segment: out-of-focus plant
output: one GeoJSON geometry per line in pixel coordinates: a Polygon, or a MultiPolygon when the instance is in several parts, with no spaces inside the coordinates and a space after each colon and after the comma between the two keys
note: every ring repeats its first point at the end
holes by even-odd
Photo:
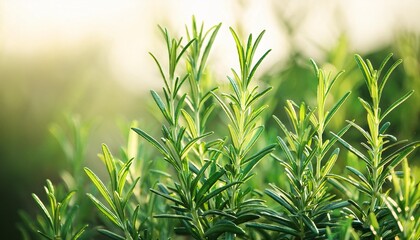
{"type": "Polygon", "coordinates": [[[78,207],[77,205],[70,203],[75,191],[71,191],[67,193],[62,200],[59,200],[59,195],[55,190],[54,186],[50,180],[47,180],[47,185],[44,187],[48,200],[45,204],[36,194],[31,194],[43,214],[37,216],[36,221],[32,221],[27,214],[23,213],[21,215],[24,219],[27,228],[21,228],[24,239],[30,239],[33,232],[39,233],[39,237],[33,236],[37,239],[64,240],[76,240],[81,238],[87,227],[87,225],[82,226],[80,229],[75,229],[76,224],[74,222],[78,207]],[[25,231],[28,229],[32,230],[31,232],[25,231]]]}
{"type": "Polygon", "coordinates": [[[412,176],[407,159],[404,159],[402,163],[402,172],[397,172],[391,169],[391,180],[393,188],[389,194],[387,193],[382,195],[383,201],[390,211],[401,231],[398,235],[398,239],[404,239],[411,240],[420,239],[420,218],[418,217],[420,214],[420,183],[412,176]]]}
{"type": "Polygon", "coordinates": [[[83,188],[85,181],[85,176],[83,173],[83,167],[85,163],[87,147],[88,147],[88,140],[91,127],[91,123],[82,120],[77,116],[71,116],[67,115],[66,120],[65,128],[56,122],[50,126],[50,131],[57,140],[65,156],[70,171],[64,170],[61,175],[64,181],[69,189],[78,189],[83,188]]]}
{"type": "MultiPolygon", "coordinates": [[[[45,188],[48,197],[51,210],[51,216],[57,218],[54,226],[50,226],[49,231],[47,225],[39,215],[36,219],[39,223],[39,227],[34,224],[27,212],[20,210],[20,214],[24,222],[30,228],[19,227],[26,237],[34,237],[33,232],[41,232],[46,234],[50,237],[56,233],[57,237],[62,236],[62,239],[70,239],[72,228],[79,228],[84,230],[76,237],[84,238],[92,235],[83,223],[87,221],[90,217],[89,213],[90,207],[84,196],[84,192],[85,178],[83,172],[83,167],[86,157],[86,151],[91,124],[85,121],[82,121],[79,117],[67,115],[65,119],[67,123],[62,126],[57,123],[52,124],[50,128],[51,134],[56,138],[64,153],[67,163],[66,169],[70,171],[65,170],[60,174],[66,186],[61,183],[53,185],[49,179],[45,188]],[[69,192],[61,203],[56,200],[65,189],[75,189],[69,192]],[[65,232],[69,232],[67,236],[65,232]]],[[[46,207],[36,194],[32,195],[45,214],[46,207]]],[[[49,216],[44,215],[47,221],[49,221],[49,216]]]]}
{"type": "Polygon", "coordinates": [[[420,128],[418,123],[420,119],[420,108],[417,106],[420,101],[420,34],[411,32],[401,32],[396,35],[395,47],[397,56],[403,60],[402,64],[404,69],[405,77],[404,81],[400,84],[402,89],[414,89],[415,91],[410,99],[401,111],[403,114],[400,115],[398,120],[404,123],[401,127],[401,131],[407,135],[411,134],[413,131],[418,133],[420,128]]]}

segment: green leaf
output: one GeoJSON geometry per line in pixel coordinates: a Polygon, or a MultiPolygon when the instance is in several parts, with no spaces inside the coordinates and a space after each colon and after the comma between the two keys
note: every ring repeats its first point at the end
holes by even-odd
{"type": "Polygon", "coordinates": [[[207,125],[207,121],[210,116],[210,115],[213,111],[215,108],[215,104],[213,103],[211,103],[210,106],[207,107],[204,111],[202,118],[200,127],[203,129],[205,129],[206,125],[207,125]]]}
{"type": "Polygon", "coordinates": [[[204,177],[204,174],[206,170],[210,165],[212,163],[211,161],[207,161],[200,169],[191,183],[190,191],[194,193],[196,191],[194,191],[197,187],[198,182],[204,177]]]}
{"type": "Polygon", "coordinates": [[[385,132],[391,124],[390,122],[387,122],[383,124],[381,128],[380,126],[379,134],[384,134],[385,132]]]}
{"type": "Polygon", "coordinates": [[[225,173],[226,172],[222,170],[212,174],[203,184],[199,191],[198,192],[195,197],[195,201],[198,202],[200,202],[204,196],[205,192],[206,194],[210,189],[225,173]]]}
{"type": "Polygon", "coordinates": [[[70,191],[61,202],[62,209],[66,209],[67,208],[69,203],[71,199],[74,195],[76,193],[75,189],[74,191],[70,191]]]}
{"type": "Polygon", "coordinates": [[[262,223],[250,223],[245,225],[248,227],[250,227],[260,229],[268,230],[272,231],[279,232],[292,235],[297,237],[301,234],[296,230],[287,226],[279,226],[270,224],[262,223]]]}
{"type": "Polygon", "coordinates": [[[117,240],[126,240],[126,238],[108,230],[104,229],[98,229],[98,233],[99,232],[104,235],[112,239],[117,240]]]}
{"type": "Polygon", "coordinates": [[[102,150],[105,162],[106,167],[111,180],[112,188],[113,191],[117,190],[117,180],[118,182],[117,176],[117,172],[114,159],[108,147],[104,144],[102,144],[102,150]]]}
{"type": "MultiPolygon", "coordinates": [[[[229,77],[228,78],[228,79],[233,89],[236,96],[236,99],[241,99],[242,97],[242,95],[238,85],[237,85],[236,81],[229,77]]],[[[232,70],[233,72],[235,71],[233,70],[232,70]]]]}
{"type": "Polygon", "coordinates": [[[196,129],[195,123],[191,116],[188,112],[183,109],[181,109],[182,114],[187,123],[188,129],[190,133],[192,138],[194,138],[198,136],[197,127],[196,129]]]}
{"type": "Polygon", "coordinates": [[[104,184],[99,178],[93,171],[86,167],[84,169],[86,173],[91,180],[92,182],[99,191],[106,201],[111,207],[114,211],[116,209],[112,199],[112,197],[110,193],[104,184]]]}
{"type": "Polygon", "coordinates": [[[332,184],[339,189],[341,189],[345,191],[347,196],[353,196],[353,194],[346,188],[341,184],[338,183],[340,182],[331,181],[333,180],[332,178],[338,179],[346,182],[354,186],[360,190],[362,192],[369,195],[372,193],[372,189],[370,185],[367,185],[362,182],[356,181],[351,177],[346,177],[339,175],[333,174],[329,174],[330,179],[329,179],[332,184]]]}
{"type": "Polygon", "coordinates": [[[169,154],[167,150],[156,140],[152,137],[142,130],[137,128],[132,128],[133,132],[134,131],[141,136],[155,147],[164,157],[169,158],[169,154]]]}
{"type": "MultiPolygon", "coordinates": [[[[262,38],[265,33],[265,30],[264,30],[262,31],[261,31],[254,43],[251,49],[252,50],[251,53],[247,59],[249,64],[251,64],[251,62],[258,46],[261,41],[262,38]]],[[[249,38],[249,40],[248,44],[251,45],[252,41],[252,33],[249,38]]],[[[249,46],[246,48],[248,49],[251,47],[249,46]]]]}
{"type": "Polygon", "coordinates": [[[372,167],[370,160],[364,155],[362,153],[352,146],[347,142],[337,135],[335,133],[331,132],[338,141],[346,148],[357,156],[362,160],[369,166],[372,167]]]}
{"type": "Polygon", "coordinates": [[[318,235],[319,233],[319,231],[315,224],[308,216],[304,215],[301,215],[302,219],[305,224],[314,234],[318,235]]]}
{"type": "MultiPolygon", "coordinates": [[[[389,155],[385,158],[379,163],[379,167],[383,167],[392,161],[393,161],[398,164],[400,161],[410,154],[413,150],[419,146],[420,146],[420,141],[416,141],[411,143],[410,143],[398,149],[389,155]]],[[[395,164],[390,164],[393,165],[395,164]]]]}
{"type": "Polygon", "coordinates": [[[122,206],[124,209],[126,205],[130,199],[131,195],[132,196],[134,189],[137,185],[138,181],[139,183],[140,177],[139,177],[135,179],[127,191],[122,202],[122,206]]]}
{"type": "Polygon", "coordinates": [[[181,58],[184,53],[195,40],[196,42],[196,39],[193,39],[189,41],[182,49],[178,56],[177,56],[175,64],[177,64],[181,58]]]}
{"type": "Polygon", "coordinates": [[[37,230],[38,233],[47,239],[53,240],[54,239],[45,233],[39,230],[37,230]]]}
{"type": "MultiPolygon", "coordinates": [[[[33,193],[32,196],[38,205],[41,209],[43,213],[51,227],[52,228],[54,227],[53,222],[53,220],[50,214],[47,209],[43,203],[36,194],[33,193]]],[[[52,207],[54,207],[53,205],[52,207]]]]}
{"type": "Polygon", "coordinates": [[[332,211],[337,209],[341,209],[350,205],[350,203],[346,200],[342,201],[336,201],[328,204],[322,207],[320,210],[332,211]]]}
{"type": "MultiPolygon", "coordinates": [[[[359,68],[360,69],[361,69],[365,80],[368,86],[369,86],[371,82],[372,74],[369,68],[366,64],[362,57],[360,55],[356,54],[355,57],[356,62],[359,68]]],[[[370,89],[369,90],[370,92],[370,89]]]]}
{"type": "Polygon", "coordinates": [[[218,32],[222,24],[220,22],[219,24],[210,28],[206,34],[212,30],[213,28],[213,31],[204,50],[203,54],[201,58],[200,65],[198,73],[199,77],[203,71],[204,68],[207,61],[208,56],[211,48],[218,32]]]}
{"type": "Polygon", "coordinates": [[[171,201],[175,203],[176,204],[178,204],[187,208],[187,205],[186,205],[180,200],[171,196],[170,195],[156,190],[151,188],[150,191],[154,193],[171,201]]]}
{"type": "Polygon", "coordinates": [[[351,93],[352,92],[347,92],[346,94],[342,96],[339,100],[332,108],[327,114],[325,119],[325,123],[324,126],[327,126],[330,121],[339,108],[340,108],[349,96],[351,93]]]}
{"type": "Polygon", "coordinates": [[[242,154],[244,156],[248,153],[257,141],[261,135],[264,129],[264,126],[257,126],[253,131],[252,137],[247,144],[245,140],[242,144],[244,145],[245,143],[245,146],[242,146],[243,151],[242,154]]]}
{"type": "Polygon", "coordinates": [[[336,80],[346,71],[342,70],[341,71],[340,70],[329,84],[324,96],[326,97],[329,93],[332,87],[336,81],[336,80]]]}
{"type": "Polygon", "coordinates": [[[126,181],[127,174],[129,173],[129,169],[133,162],[134,158],[131,159],[125,163],[124,164],[118,172],[117,182],[118,184],[116,191],[121,195],[123,194],[123,191],[126,181]]]}
{"type": "Polygon", "coordinates": [[[155,56],[153,54],[149,52],[150,55],[153,59],[157,65],[162,78],[164,81],[165,87],[168,89],[170,89],[165,75],[161,66],[159,62],[155,56]]]}
{"type": "Polygon", "coordinates": [[[269,221],[277,223],[280,225],[287,226],[293,226],[294,224],[294,223],[290,218],[289,220],[289,216],[281,214],[272,210],[268,210],[270,211],[262,211],[260,214],[269,220],[269,221]]]}
{"type": "Polygon", "coordinates": [[[339,154],[340,149],[338,148],[336,148],[331,154],[331,155],[328,159],[328,160],[323,167],[322,166],[321,173],[322,177],[328,176],[326,175],[329,174],[337,159],[339,154]]]}
{"type": "Polygon", "coordinates": [[[213,132],[209,132],[207,133],[206,133],[193,139],[185,146],[180,154],[180,158],[183,159],[185,158],[188,153],[192,148],[197,141],[206,137],[212,134],[213,134],[213,132]]]}
{"type": "Polygon", "coordinates": [[[85,231],[88,226],[87,224],[82,227],[73,235],[72,240],[78,240],[83,235],[85,231]]]}
{"type": "Polygon", "coordinates": [[[173,214],[160,214],[152,216],[155,218],[165,218],[176,219],[190,221],[192,222],[193,220],[191,217],[183,215],[173,214]]]}
{"type": "Polygon", "coordinates": [[[371,185],[367,179],[361,172],[354,168],[350,166],[346,166],[346,168],[359,178],[365,185],[370,187],[371,185]]]}
{"type": "Polygon", "coordinates": [[[247,213],[245,214],[241,214],[241,215],[236,218],[238,219],[233,220],[235,224],[241,224],[243,223],[252,221],[260,218],[261,217],[257,214],[251,213],[247,213]]]}
{"type": "Polygon", "coordinates": [[[180,120],[178,120],[179,118],[179,114],[181,113],[181,109],[183,108],[186,96],[187,96],[187,94],[183,94],[179,100],[178,101],[175,111],[175,116],[174,123],[180,120]]]}
{"type": "Polygon", "coordinates": [[[201,216],[204,217],[210,215],[215,215],[225,217],[231,220],[235,220],[237,219],[236,216],[233,215],[223,211],[216,209],[211,209],[213,210],[209,210],[202,213],[201,216]]]}
{"type": "MultiPolygon", "coordinates": [[[[283,190],[279,188],[274,188],[278,191],[275,192],[269,189],[266,189],[265,192],[270,197],[277,202],[282,206],[287,209],[289,213],[294,214],[298,211],[296,207],[291,199],[290,195],[283,190]]],[[[274,187],[274,185],[271,186],[274,187]]]]}
{"type": "Polygon", "coordinates": [[[240,235],[244,235],[245,233],[245,231],[241,228],[231,221],[225,220],[221,220],[217,222],[216,223],[216,224],[207,229],[207,231],[203,234],[207,237],[211,237],[215,239],[219,236],[224,233],[231,233],[240,235]]]}
{"type": "Polygon", "coordinates": [[[72,225],[71,225],[75,215],[76,215],[77,210],[79,209],[78,205],[74,205],[76,206],[72,206],[65,214],[66,218],[64,220],[63,218],[64,222],[62,225],[61,231],[66,233],[65,234],[72,232],[71,231],[72,225]]]}
{"type": "Polygon", "coordinates": [[[381,117],[380,121],[382,121],[390,112],[401,104],[409,98],[414,92],[414,90],[410,91],[396,101],[390,106],[388,108],[383,114],[381,117]]]}
{"type": "Polygon", "coordinates": [[[286,155],[286,156],[289,161],[290,162],[294,162],[295,160],[295,159],[289,148],[286,144],[281,137],[277,137],[278,142],[280,146],[286,155]]]}
{"type": "MultiPolygon", "coordinates": [[[[350,204],[354,207],[355,207],[355,208],[359,213],[363,215],[363,218],[367,218],[369,216],[365,215],[367,214],[358,203],[351,199],[348,200],[350,204]]],[[[356,217],[358,215],[352,214],[356,217]]]]}
{"type": "Polygon", "coordinates": [[[261,63],[265,58],[271,51],[271,50],[272,49],[268,50],[262,55],[257,62],[253,67],[250,72],[249,76],[248,77],[248,85],[254,75],[257,69],[261,63]]]}
{"type": "Polygon", "coordinates": [[[272,87],[269,87],[267,88],[254,96],[248,101],[247,102],[247,107],[249,106],[256,101],[265,95],[270,91],[272,90],[272,87]]]}
{"type": "Polygon", "coordinates": [[[258,109],[253,109],[252,113],[248,116],[248,122],[245,126],[245,128],[247,128],[251,125],[249,124],[255,124],[255,121],[260,114],[266,109],[270,106],[267,105],[263,105],[257,108],[258,109]]]}
{"type": "Polygon", "coordinates": [[[273,144],[264,148],[248,158],[242,161],[242,164],[244,164],[248,163],[245,168],[243,168],[242,172],[245,177],[258,163],[263,157],[270,153],[275,149],[275,145],[273,144]]]}
{"type": "Polygon", "coordinates": [[[95,197],[92,194],[88,193],[87,192],[87,196],[91,199],[94,204],[102,214],[106,217],[118,227],[121,229],[124,229],[123,224],[113,212],[112,212],[95,197]]]}
{"type": "Polygon", "coordinates": [[[212,91],[213,96],[214,96],[219,103],[222,108],[231,122],[234,123],[235,121],[235,119],[233,115],[227,106],[220,97],[219,97],[212,91]]]}
{"type": "Polygon", "coordinates": [[[388,61],[390,60],[393,55],[392,53],[391,53],[387,55],[381,64],[380,67],[378,71],[378,78],[380,77],[383,70],[388,61]]]}
{"type": "Polygon", "coordinates": [[[243,182],[232,182],[220,187],[215,189],[211,192],[209,193],[200,200],[202,201],[197,202],[197,207],[201,207],[201,206],[212,198],[216,196],[225,190],[229,188],[234,185],[240,184],[243,182]]]}
{"type": "Polygon", "coordinates": [[[240,67],[240,68],[242,72],[245,68],[243,59],[244,60],[245,59],[244,54],[244,50],[240,41],[235,31],[230,27],[229,29],[234,39],[236,46],[239,59],[240,67]]]}
{"type": "MultiPolygon", "coordinates": [[[[379,86],[379,93],[381,97],[384,88],[391,74],[396,68],[396,67],[403,62],[401,61],[403,60],[399,59],[390,67],[385,75],[382,80],[379,86]]],[[[385,62],[389,60],[388,59],[392,57],[392,54],[390,54],[384,61],[384,63],[387,63],[385,62]]],[[[378,74],[380,74],[383,67],[382,65],[378,74]]]]}
{"type": "Polygon", "coordinates": [[[174,121],[168,113],[166,109],[166,107],[159,95],[153,90],[151,90],[151,94],[156,104],[160,110],[162,114],[169,123],[171,123],[174,121]]]}

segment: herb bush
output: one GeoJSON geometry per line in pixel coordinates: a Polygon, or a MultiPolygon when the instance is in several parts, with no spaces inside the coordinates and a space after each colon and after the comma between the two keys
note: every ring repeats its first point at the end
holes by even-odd
{"type": "Polygon", "coordinates": [[[420,143],[400,140],[387,132],[391,124],[386,117],[395,113],[395,109],[412,95],[412,90],[386,105],[381,102],[386,83],[402,60],[392,61],[392,54],[388,55],[377,70],[370,61],[355,54],[355,61],[365,81],[368,96],[358,97],[358,102],[348,102],[351,89],[347,89],[340,97],[330,96],[343,72],[334,75],[319,68],[315,62],[311,61],[317,86],[315,103],[287,101],[278,103],[271,87],[255,78],[255,74],[270,50],[255,56],[264,31],[255,38],[251,34],[244,42],[231,27],[239,62],[239,69],[233,69],[227,78],[227,86],[218,87],[208,73],[207,59],[222,24],[206,29],[193,19],[191,26],[187,28],[185,38],[172,38],[166,29],[160,27],[167,50],[166,64],[151,54],[163,81],[162,92],[151,91],[151,96],[161,116],[161,134],[152,134],[135,122],[131,123],[126,144],[116,157],[104,143],[99,158],[105,167],[107,176],[102,176],[92,169],[83,166],[88,123],[68,121],[74,136],[66,137],[64,129],[56,126],[52,129],[73,167],[70,172],[63,173],[63,183],[54,185],[49,179],[45,188],[46,200],[42,196],[32,195],[41,212],[35,218],[22,211],[23,223],[20,227],[24,239],[164,239],[172,238],[193,239],[420,239],[419,205],[420,199],[419,183],[410,172],[410,155],[420,143]],[[349,104],[360,104],[365,112],[339,124],[341,129],[334,131],[329,130],[329,125],[340,108],[349,104]],[[350,134],[359,134],[365,139],[359,145],[347,140],[350,134]],[[274,105],[285,104],[284,111],[270,116],[274,105]],[[345,170],[335,168],[346,164],[345,170]]]}

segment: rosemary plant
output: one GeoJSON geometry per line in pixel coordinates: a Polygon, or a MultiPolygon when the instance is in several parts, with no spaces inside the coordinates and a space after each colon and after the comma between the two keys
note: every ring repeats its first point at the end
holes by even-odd
{"type": "MultiPolygon", "coordinates": [[[[329,111],[325,111],[327,97],[333,85],[341,74],[341,71],[332,79],[316,66],[315,61],[312,61],[318,82],[317,95],[317,106],[312,110],[304,103],[298,105],[289,99],[285,108],[293,129],[288,129],[284,123],[274,116],[285,137],[278,137],[278,143],[285,156],[281,157],[274,156],[280,163],[284,169],[289,182],[289,190],[285,190],[271,184],[272,189],[267,189],[266,193],[281,206],[284,212],[278,212],[271,208],[261,213],[272,223],[255,223],[248,226],[279,232],[279,236],[287,237],[287,239],[321,239],[326,238],[327,228],[336,226],[339,219],[336,212],[349,203],[338,199],[328,191],[327,182],[332,168],[338,158],[339,148],[329,151],[338,138],[325,139],[324,134],[326,127],[336,112],[349,96],[350,92],[341,97],[338,101],[329,111]]],[[[339,134],[344,134],[350,127],[345,127],[339,134]]]]}
{"type": "Polygon", "coordinates": [[[48,199],[45,203],[36,194],[32,195],[41,212],[34,220],[27,214],[21,213],[26,225],[21,227],[24,239],[91,239],[100,233],[107,238],[119,240],[166,239],[181,235],[187,239],[320,239],[337,240],[382,239],[418,239],[420,235],[419,207],[420,203],[420,185],[410,173],[409,156],[419,146],[420,142],[399,141],[387,131],[390,125],[385,118],[413,94],[411,90],[383,111],[381,102],[386,84],[391,74],[401,61],[396,61],[385,73],[385,68],[392,55],[386,58],[376,71],[370,62],[356,55],[356,62],[364,76],[370,99],[358,98],[366,114],[367,128],[356,120],[350,121],[337,133],[327,134],[333,118],[337,124],[336,114],[349,97],[350,91],[335,99],[332,90],[342,72],[335,75],[327,74],[312,61],[317,83],[315,106],[287,100],[285,110],[291,125],[273,116],[280,129],[279,135],[274,126],[269,134],[265,134],[268,124],[264,116],[269,103],[266,97],[272,88],[255,79],[256,72],[270,50],[263,52],[259,58],[255,57],[264,30],[254,39],[252,34],[243,43],[235,31],[230,28],[238,55],[239,70],[232,69],[225,91],[216,88],[207,68],[210,53],[222,24],[205,29],[204,24],[198,25],[193,16],[191,27],[186,27],[186,41],[182,38],[172,38],[166,29],[160,28],[166,44],[168,62],[164,65],[151,53],[163,81],[162,92],[151,91],[152,98],[163,119],[160,138],[154,137],[134,122],[130,126],[127,145],[121,148],[120,158],[113,156],[104,143],[100,157],[108,175],[105,179],[88,167],[83,168],[84,163],[89,125],[75,120],[71,121],[71,133],[56,125],[52,129],[71,165],[71,170],[62,175],[67,188],[61,184],[53,185],[48,179],[45,189],[48,199]],[[340,149],[334,146],[338,140],[349,152],[347,171],[351,176],[333,174],[335,166],[342,166],[340,149]],[[366,139],[361,150],[344,137],[353,127],[366,139]],[[265,196],[254,186],[277,177],[286,183],[282,184],[278,181],[265,190],[265,196]],[[270,153],[279,169],[264,169],[262,159],[270,153]],[[226,122],[216,127],[211,124],[212,117],[226,122]],[[362,160],[353,165],[350,160],[356,158],[362,160]],[[256,174],[272,176],[255,179],[256,174]],[[277,136],[277,144],[272,143],[272,135],[277,136]],[[77,214],[78,206],[82,207],[83,215],[77,214]],[[145,144],[151,144],[154,150],[148,149],[145,144]],[[280,170],[285,176],[276,176],[280,170]],[[92,216],[91,207],[97,209],[92,216]],[[139,143],[139,137],[147,142],[139,143]],[[330,105],[330,100],[335,100],[335,104],[330,105]]]}
{"type": "MultiPolygon", "coordinates": [[[[228,101],[227,105],[220,97],[215,94],[214,95],[220,104],[228,119],[229,142],[224,148],[223,154],[226,159],[225,169],[228,183],[239,183],[232,186],[228,191],[228,206],[231,213],[237,218],[236,223],[241,223],[253,220],[259,217],[256,213],[262,207],[261,200],[247,197],[253,189],[249,188],[242,188],[242,185],[254,175],[253,170],[256,165],[260,162],[262,158],[268,154],[274,149],[274,145],[269,145],[262,149],[254,150],[253,148],[263,132],[264,126],[259,115],[269,106],[265,105],[258,106],[259,100],[263,98],[265,94],[271,90],[271,87],[259,91],[258,86],[253,83],[256,71],[263,60],[271,50],[266,51],[253,65],[254,56],[258,46],[263,36],[264,31],[259,34],[255,41],[253,41],[252,33],[248,38],[246,45],[241,42],[238,36],[232,28],[229,28],[235,41],[236,47],[238,54],[240,69],[239,73],[232,69],[233,77],[228,77],[232,92],[222,94],[228,101]]],[[[235,235],[227,234],[225,239],[232,239],[235,235]]]]}
{"type": "Polygon", "coordinates": [[[366,201],[362,204],[355,201],[350,201],[358,213],[348,213],[355,219],[353,224],[354,228],[361,232],[361,239],[383,239],[394,238],[402,229],[392,216],[390,209],[386,207],[382,195],[387,193],[384,189],[385,182],[391,175],[391,171],[401,163],[415,148],[419,146],[419,142],[406,143],[406,141],[397,141],[396,137],[386,133],[391,122],[385,122],[385,117],[412,95],[413,91],[407,93],[393,103],[384,111],[382,111],[380,104],[385,85],[394,69],[401,63],[401,60],[396,61],[387,71],[382,77],[382,74],[387,63],[391,59],[392,53],[385,58],[380,67],[379,70],[375,70],[369,60],[364,60],[358,55],[355,56],[356,61],[363,74],[370,97],[370,102],[359,97],[359,100],[366,112],[368,131],[353,121],[348,121],[349,124],[360,132],[367,141],[361,145],[366,149],[367,155],[344,140],[339,136],[335,135],[344,146],[366,164],[366,174],[360,170],[347,165],[347,169],[354,175],[348,177],[334,176],[354,186],[359,191],[367,196],[366,201]]]}
{"type": "MultiPolygon", "coordinates": [[[[33,193],[32,196],[38,206],[42,211],[42,216],[38,217],[35,222],[31,221],[29,217],[25,214],[22,215],[27,225],[27,228],[37,232],[44,238],[41,239],[60,240],[65,240],[69,239],[76,240],[81,238],[85,231],[87,225],[82,226],[80,229],[75,229],[76,223],[75,225],[74,221],[78,208],[78,206],[71,203],[70,202],[76,191],[71,191],[67,193],[62,200],[58,200],[58,194],[55,190],[54,186],[51,181],[47,179],[47,184],[44,188],[49,201],[45,205],[37,195],[33,193]]],[[[23,231],[24,235],[24,239],[30,239],[30,233],[23,231]]]]}
{"type": "Polygon", "coordinates": [[[129,169],[132,163],[132,159],[124,163],[118,161],[114,158],[106,145],[102,145],[102,149],[103,155],[100,157],[105,164],[111,184],[110,188],[107,188],[101,179],[89,168],[85,167],[85,171],[88,176],[105,201],[105,204],[92,194],[90,193],[87,194],[99,211],[115,226],[122,232],[122,236],[118,233],[105,229],[99,229],[98,231],[107,236],[113,239],[143,239],[138,228],[137,219],[139,208],[138,204],[133,210],[130,207],[129,201],[137,184],[139,177],[125,189],[129,169]]]}
{"type": "Polygon", "coordinates": [[[166,29],[161,29],[168,47],[169,66],[168,73],[165,74],[158,60],[152,55],[157,64],[164,82],[163,92],[164,96],[164,102],[157,92],[152,91],[152,95],[159,109],[166,120],[166,124],[162,126],[163,138],[162,136],[163,145],[141,129],[132,129],[157,148],[164,158],[175,170],[178,182],[174,181],[172,186],[167,186],[159,183],[159,190],[151,189],[152,192],[165,198],[173,203],[172,208],[175,212],[174,214],[159,214],[154,217],[161,218],[174,218],[179,220],[183,223],[182,227],[176,229],[177,234],[188,234],[197,239],[215,238],[226,231],[237,233],[244,232],[231,221],[225,219],[227,214],[223,213],[222,199],[215,200],[217,196],[237,182],[221,184],[221,179],[226,172],[215,164],[220,155],[219,150],[214,150],[210,153],[205,153],[211,149],[217,149],[222,140],[212,141],[205,144],[200,141],[212,133],[204,132],[203,124],[209,112],[203,110],[203,106],[210,95],[206,94],[202,95],[202,89],[199,84],[209,52],[220,25],[213,27],[203,35],[202,27],[198,32],[193,18],[192,38],[185,46],[181,45],[182,39],[176,40],[170,38],[166,29]],[[174,75],[179,62],[191,46],[187,64],[187,74],[180,78],[174,75]],[[181,93],[183,84],[189,78],[191,95],[187,100],[187,93],[181,93]],[[186,101],[194,117],[183,108],[186,101]],[[187,127],[181,125],[181,115],[184,116],[187,127]],[[207,34],[212,34],[206,45],[204,42],[207,34]],[[193,159],[198,159],[199,166],[195,166],[193,159]],[[202,55],[200,50],[205,46],[202,55]]]}
{"type": "Polygon", "coordinates": [[[392,194],[383,194],[382,197],[385,204],[387,206],[401,231],[398,235],[398,239],[404,239],[411,240],[420,239],[420,218],[416,217],[420,215],[420,185],[411,174],[407,159],[404,159],[402,163],[402,172],[397,172],[391,169],[391,180],[393,185],[392,194]]]}

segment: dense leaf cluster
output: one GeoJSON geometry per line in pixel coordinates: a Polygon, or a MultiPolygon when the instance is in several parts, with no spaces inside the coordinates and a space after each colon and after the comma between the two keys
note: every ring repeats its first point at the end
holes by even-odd
{"type": "MultiPolygon", "coordinates": [[[[42,211],[35,224],[30,222],[29,216],[25,215],[30,230],[40,232],[37,236],[49,239],[86,239],[98,237],[97,232],[112,239],[162,239],[185,235],[197,239],[420,239],[419,205],[420,201],[420,187],[409,171],[409,157],[420,142],[398,141],[396,137],[387,132],[390,122],[384,121],[389,114],[412,95],[412,90],[382,110],[381,96],[391,74],[401,61],[397,61],[387,70],[386,66],[392,55],[388,56],[376,71],[370,61],[355,55],[356,62],[363,75],[370,99],[358,98],[365,111],[367,128],[358,123],[358,118],[343,123],[343,128],[335,133],[328,132],[328,125],[350,96],[350,91],[346,92],[332,104],[331,90],[342,72],[332,77],[312,61],[317,82],[316,101],[313,106],[305,102],[297,103],[291,100],[286,101],[285,112],[289,123],[274,115],[278,128],[269,130],[277,135],[274,140],[267,134],[265,113],[269,106],[266,97],[272,88],[255,79],[258,68],[270,51],[265,51],[259,58],[255,57],[264,32],[260,33],[255,40],[251,34],[244,43],[234,30],[230,29],[238,54],[239,70],[232,69],[226,87],[216,87],[207,70],[207,61],[221,24],[206,30],[193,19],[191,27],[186,29],[186,43],[182,39],[171,38],[167,30],[160,28],[166,44],[168,59],[164,65],[152,54],[164,83],[161,92],[150,91],[161,118],[161,134],[157,137],[135,124],[131,126],[127,147],[122,149],[120,158],[114,157],[107,146],[103,144],[100,158],[106,167],[107,181],[89,168],[83,168],[92,185],[86,187],[79,175],[75,186],[79,192],[87,191],[87,197],[100,214],[92,219],[85,218],[91,227],[74,220],[78,204],[84,201],[80,195],[75,201],[71,201],[74,191],[68,192],[60,202],[51,182],[47,182],[46,192],[49,200],[47,205],[36,194],[32,195],[42,211]],[[285,181],[272,183],[262,193],[254,180],[262,161],[270,161],[274,159],[285,181]],[[341,147],[348,150],[349,158],[357,157],[361,165],[346,167],[346,176],[337,174],[334,169],[338,160],[343,159],[341,147]],[[349,143],[345,138],[355,128],[365,139],[360,148],[349,143]],[[215,128],[210,119],[222,122],[222,126],[215,128]],[[138,144],[136,134],[148,143],[138,144]],[[151,151],[143,146],[154,146],[151,151]]],[[[80,174],[80,168],[76,167],[72,175],[80,174]]],[[[31,231],[24,231],[28,240],[32,235],[31,231]]]]}

